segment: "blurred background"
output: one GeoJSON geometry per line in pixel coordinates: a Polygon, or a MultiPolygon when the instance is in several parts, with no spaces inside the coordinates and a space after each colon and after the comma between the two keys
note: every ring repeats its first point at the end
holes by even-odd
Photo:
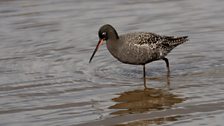
{"type": "Polygon", "coordinates": [[[164,125],[168,126],[211,125],[222,126],[224,116],[224,56],[224,0],[218,0],[112,0],[22,0],[0,0],[0,126],[54,126],[62,125],[66,126],[79,125],[117,125],[121,126],[142,125],[164,125]],[[98,29],[104,24],[112,24],[119,34],[140,31],[153,32],[162,35],[180,36],[185,35],[189,36],[189,41],[173,50],[168,56],[170,63],[171,70],[170,85],[167,85],[165,62],[161,61],[151,63],[147,65],[147,82],[149,89],[144,90],[142,78],[142,67],[122,64],[112,57],[104,45],[98,51],[90,65],[88,61],[98,41],[98,29]]]}

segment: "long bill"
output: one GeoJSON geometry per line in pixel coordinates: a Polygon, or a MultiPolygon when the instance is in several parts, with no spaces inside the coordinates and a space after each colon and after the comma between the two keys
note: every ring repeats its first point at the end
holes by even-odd
{"type": "Polygon", "coordinates": [[[100,39],[91,57],[89,61],[89,63],[90,63],[98,49],[101,44],[102,44],[104,40],[102,39],[100,39]]]}

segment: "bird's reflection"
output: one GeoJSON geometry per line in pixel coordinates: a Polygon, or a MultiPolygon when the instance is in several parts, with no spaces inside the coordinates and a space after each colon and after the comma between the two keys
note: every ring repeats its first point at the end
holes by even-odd
{"type": "Polygon", "coordinates": [[[140,113],[147,112],[153,110],[159,110],[167,108],[171,108],[174,104],[183,102],[185,100],[165,90],[160,89],[148,88],[147,89],[141,90],[136,90],[124,92],[120,94],[119,95],[118,97],[111,99],[116,102],[116,104],[112,106],[108,107],[111,109],[115,109],[115,112],[111,113],[113,115],[122,115],[127,114],[140,113]]]}

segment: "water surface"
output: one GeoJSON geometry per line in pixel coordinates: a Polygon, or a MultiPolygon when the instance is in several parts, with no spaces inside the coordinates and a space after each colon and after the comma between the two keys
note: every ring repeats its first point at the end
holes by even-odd
{"type": "Polygon", "coordinates": [[[20,125],[25,126],[36,125],[34,126],[59,125],[69,126],[78,125],[114,125],[121,126],[144,125],[168,125],[172,126],[207,125],[222,125],[224,116],[224,77],[224,41],[224,1],[220,0],[179,0],[142,0],[138,1],[130,0],[112,0],[91,0],[87,1],[75,0],[0,0],[0,89],[0,125],[9,126],[20,125]],[[190,41],[174,49],[167,57],[170,61],[171,73],[169,87],[167,84],[165,62],[161,61],[154,62],[147,65],[147,85],[151,88],[144,90],[142,78],[142,67],[122,64],[111,56],[105,46],[101,47],[90,65],[88,61],[98,40],[97,33],[100,26],[107,23],[113,25],[117,30],[119,34],[130,32],[143,31],[153,32],[164,35],[173,35],[177,36],[188,35],[190,41]]]}

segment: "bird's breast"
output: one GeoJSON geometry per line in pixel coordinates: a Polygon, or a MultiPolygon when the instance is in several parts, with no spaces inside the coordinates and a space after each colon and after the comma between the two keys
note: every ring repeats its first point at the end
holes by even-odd
{"type": "Polygon", "coordinates": [[[125,43],[115,44],[109,41],[107,43],[107,47],[110,53],[117,59],[121,62],[129,64],[140,65],[148,63],[152,61],[157,60],[158,54],[147,44],[137,45],[129,42],[125,43]]]}

